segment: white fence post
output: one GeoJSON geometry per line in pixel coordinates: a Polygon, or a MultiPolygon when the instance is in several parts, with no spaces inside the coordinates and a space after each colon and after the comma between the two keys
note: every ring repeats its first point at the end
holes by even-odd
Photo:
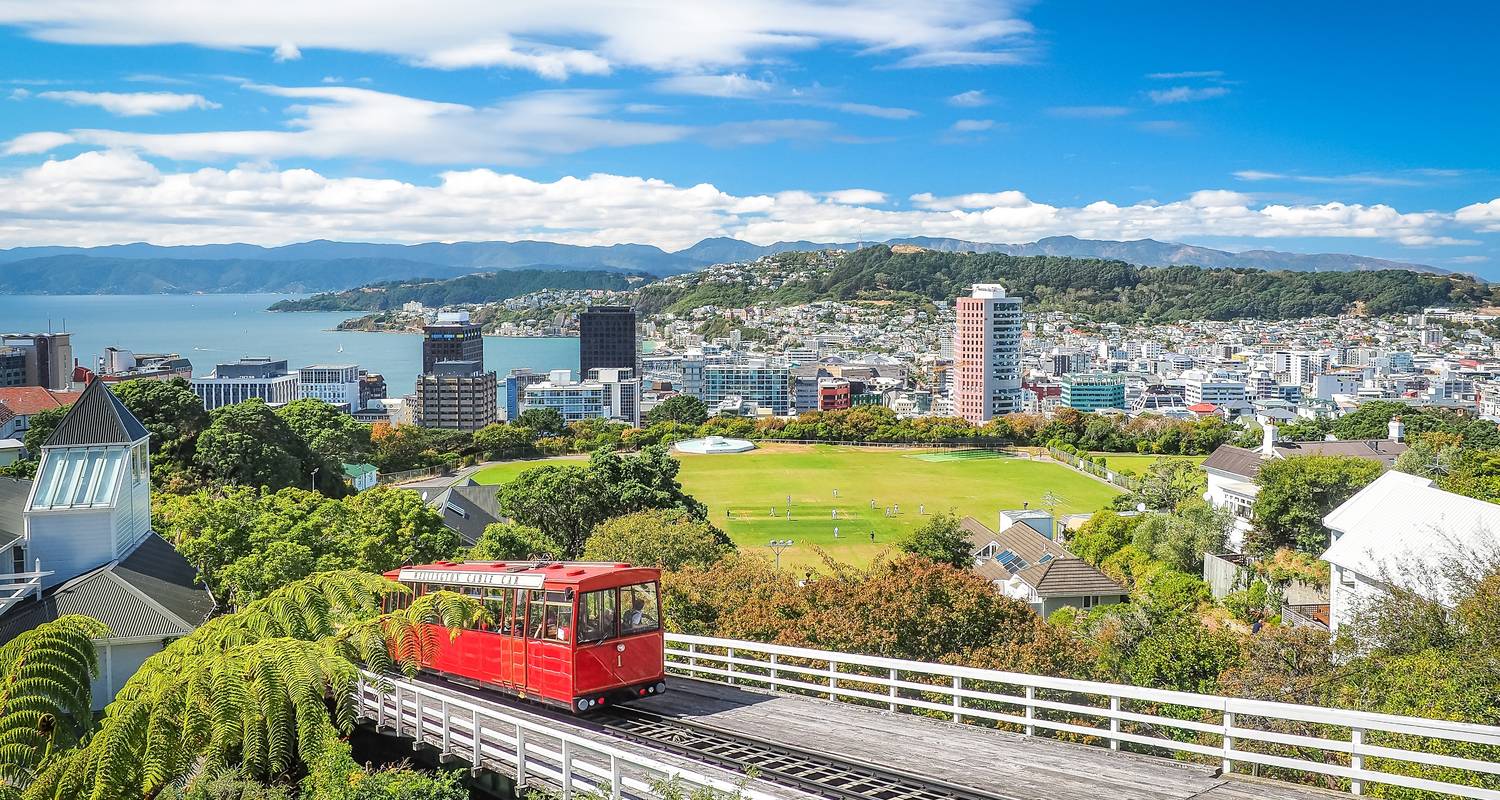
{"type": "Polygon", "coordinates": [[[561,770],[562,800],[572,800],[573,793],[572,789],[573,779],[573,762],[571,745],[568,739],[564,738],[561,742],[561,770]]]}
{"type": "Polygon", "coordinates": [[[690,672],[696,673],[696,645],[693,643],[688,643],[688,660],[690,672]]]}
{"type": "Polygon", "coordinates": [[[734,661],[735,655],[735,648],[728,648],[727,653],[726,668],[729,673],[728,682],[731,685],[735,685],[735,679],[734,675],[735,667],[734,661]]]}
{"type": "MultiPolygon", "coordinates": [[[[1351,728],[1351,754],[1350,767],[1355,770],[1362,770],[1365,766],[1361,748],[1363,744],[1364,736],[1363,728],[1351,728]]],[[[1357,778],[1353,778],[1349,787],[1352,794],[1358,795],[1362,794],[1363,786],[1363,781],[1357,778]]]]}
{"type": "Polygon", "coordinates": [[[829,695],[830,700],[837,700],[838,679],[839,674],[838,667],[838,662],[830,659],[829,662],[829,686],[830,690],[829,695]]]}
{"type": "Polygon", "coordinates": [[[482,725],[477,707],[472,713],[471,734],[471,753],[472,757],[470,762],[473,769],[479,769],[482,765],[482,725]]]}
{"type": "Polygon", "coordinates": [[[1221,762],[1221,773],[1226,776],[1233,772],[1233,738],[1230,732],[1234,725],[1235,713],[1226,710],[1223,715],[1223,739],[1222,746],[1223,756],[1221,762]]]}
{"type": "Polygon", "coordinates": [[[517,723],[515,738],[516,768],[516,790],[518,794],[524,793],[528,785],[527,780],[527,766],[525,729],[517,723]]]}
{"type": "Polygon", "coordinates": [[[1120,732],[1121,726],[1120,724],[1119,713],[1121,709],[1121,701],[1119,696],[1110,696],[1110,708],[1111,712],[1110,723],[1111,736],[1109,740],[1109,746],[1111,750],[1118,750],[1120,747],[1120,741],[1116,734],[1120,732]]]}
{"type": "Polygon", "coordinates": [[[414,694],[414,710],[415,718],[412,748],[417,751],[423,743],[424,729],[423,695],[419,692],[414,694]]]}
{"type": "Polygon", "coordinates": [[[1025,728],[1025,735],[1030,736],[1035,736],[1035,726],[1029,722],[1035,718],[1035,687],[1027,684],[1025,691],[1026,704],[1024,710],[1025,718],[1029,721],[1025,728]]]}
{"type": "Polygon", "coordinates": [[[442,716],[442,732],[441,755],[446,758],[452,755],[451,744],[451,716],[449,704],[446,699],[442,699],[440,708],[442,716]]]}
{"type": "Polygon", "coordinates": [[[962,688],[962,678],[955,676],[952,680],[952,686],[953,690],[952,694],[953,718],[953,722],[963,722],[963,716],[961,712],[963,708],[962,697],[959,693],[962,688]]]}
{"type": "Polygon", "coordinates": [[[889,711],[893,712],[897,711],[897,705],[898,689],[896,685],[899,673],[897,669],[891,668],[889,671],[889,678],[891,682],[888,694],[891,699],[889,703],[889,711]]]}
{"type": "Polygon", "coordinates": [[[778,681],[778,671],[777,667],[778,663],[778,655],[774,653],[770,653],[770,679],[771,688],[775,688],[778,681]]]}
{"type": "Polygon", "coordinates": [[[610,772],[611,773],[610,800],[620,800],[621,796],[623,780],[622,769],[618,756],[611,754],[609,758],[610,772]]]}

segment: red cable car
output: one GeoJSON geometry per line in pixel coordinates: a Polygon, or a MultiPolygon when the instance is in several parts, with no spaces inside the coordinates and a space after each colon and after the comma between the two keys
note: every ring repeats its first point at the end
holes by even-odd
{"type": "MultiPolygon", "coordinates": [[[[393,570],[385,575],[408,586],[417,595],[446,590],[482,601],[495,622],[463,630],[451,639],[449,629],[436,625],[437,650],[422,663],[425,669],[471,681],[528,699],[566,707],[578,714],[600,705],[658,694],[666,690],[658,569],[612,563],[525,562],[442,562],[393,570]]],[[[411,595],[391,598],[402,607],[410,602],[411,595]]]]}

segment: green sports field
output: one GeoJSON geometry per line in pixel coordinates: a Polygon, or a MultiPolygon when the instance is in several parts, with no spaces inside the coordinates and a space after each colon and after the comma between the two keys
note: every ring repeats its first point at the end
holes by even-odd
{"type": "Polygon", "coordinates": [[[1144,474],[1151,464],[1160,460],[1183,460],[1198,464],[1205,460],[1207,456],[1170,456],[1095,452],[1091,454],[1106,458],[1106,466],[1110,469],[1117,471],[1128,471],[1138,475],[1144,474]]]}
{"type": "MultiPolygon", "coordinates": [[[[726,530],[741,548],[764,548],[772,539],[792,539],[796,544],[782,554],[782,565],[797,568],[821,564],[813,548],[818,546],[840,561],[861,564],[908,536],[923,521],[922,505],[928,515],[949,509],[975,516],[994,528],[998,510],[1041,506],[1048,491],[1058,498],[1057,514],[1088,512],[1107,506],[1117,492],[1106,484],[1056,464],[984,452],[897,450],[828,446],[770,445],[749,453],[717,455],[678,455],[683,465],[679,476],[686,490],[709,506],[712,521],[726,530]]],[[[479,483],[498,484],[510,480],[521,471],[549,461],[523,461],[494,465],[473,476],[479,483]]]]}

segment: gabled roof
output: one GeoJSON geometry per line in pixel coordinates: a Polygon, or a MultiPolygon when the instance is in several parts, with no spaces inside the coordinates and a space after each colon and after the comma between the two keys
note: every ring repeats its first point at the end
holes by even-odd
{"type": "Polygon", "coordinates": [[[1023,572],[1022,579],[1033,582],[1038,595],[1046,597],[1086,596],[1091,595],[1126,594],[1126,590],[1082,559],[1070,556],[1066,558],[1056,559],[1023,572]],[[1029,573],[1035,570],[1041,570],[1041,574],[1033,576],[1029,573]]]}
{"type": "Polygon", "coordinates": [[[29,416],[44,410],[65,406],[74,402],[80,397],[80,393],[67,391],[52,391],[44,387],[0,387],[0,401],[18,416],[29,416]]]}
{"type": "Polygon", "coordinates": [[[1389,470],[1324,517],[1324,524],[1338,534],[1335,542],[1321,555],[1323,560],[1381,582],[1392,582],[1408,586],[1434,600],[1447,603],[1453,599],[1444,568],[1452,561],[1485,560],[1500,550],[1500,505],[1440,490],[1431,480],[1389,470]]]}
{"type": "Polygon", "coordinates": [[[435,505],[442,515],[445,526],[458,533],[466,546],[473,546],[488,525],[501,521],[502,517],[498,509],[497,487],[475,484],[471,482],[452,486],[439,495],[435,505]]]}
{"type": "Polygon", "coordinates": [[[1203,469],[1212,469],[1249,479],[1257,475],[1263,461],[1259,451],[1227,445],[1220,445],[1202,464],[1203,469]]]}
{"type": "Polygon", "coordinates": [[[166,638],[186,635],[208,618],[214,607],[214,600],[207,590],[197,583],[196,572],[170,544],[153,533],[124,559],[95,569],[49,590],[38,600],[22,601],[0,619],[0,641],[5,641],[24,631],[67,614],[79,614],[97,619],[110,627],[110,639],[141,637],[166,638]]]}
{"type": "Polygon", "coordinates": [[[150,436],[145,428],[102,381],[94,381],[84,390],[46,441],[43,447],[129,444],[150,436]]]}
{"type": "MultiPolygon", "coordinates": [[[[1275,446],[1276,457],[1287,458],[1302,456],[1336,456],[1366,458],[1378,462],[1387,467],[1392,466],[1398,457],[1409,448],[1405,444],[1384,439],[1299,442],[1288,441],[1278,442],[1275,446]]],[[[1202,464],[1203,468],[1216,470],[1250,480],[1257,475],[1265,459],[1259,449],[1240,448],[1228,444],[1219,446],[1202,464]]]]}
{"type": "Polygon", "coordinates": [[[1003,565],[993,560],[987,560],[976,565],[975,571],[987,580],[1005,582],[1014,577],[1031,586],[1041,598],[1117,594],[1127,594],[1125,589],[1087,563],[1025,524],[1017,523],[996,534],[972,517],[966,517],[960,522],[976,552],[992,542],[1018,556],[1026,563],[1014,574],[1003,565]]]}

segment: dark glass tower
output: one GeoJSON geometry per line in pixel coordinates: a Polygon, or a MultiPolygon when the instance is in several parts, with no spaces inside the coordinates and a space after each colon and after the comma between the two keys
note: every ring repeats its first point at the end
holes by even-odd
{"type": "Polygon", "coordinates": [[[452,361],[477,361],[482,372],[483,360],[483,342],[481,325],[470,322],[466,312],[440,314],[435,324],[424,326],[424,338],[422,348],[422,374],[432,374],[437,362],[452,361]]]}
{"type": "Polygon", "coordinates": [[[592,369],[607,369],[616,368],[637,369],[636,314],[633,309],[623,306],[594,306],[580,314],[580,354],[579,379],[586,379],[592,369]]]}

